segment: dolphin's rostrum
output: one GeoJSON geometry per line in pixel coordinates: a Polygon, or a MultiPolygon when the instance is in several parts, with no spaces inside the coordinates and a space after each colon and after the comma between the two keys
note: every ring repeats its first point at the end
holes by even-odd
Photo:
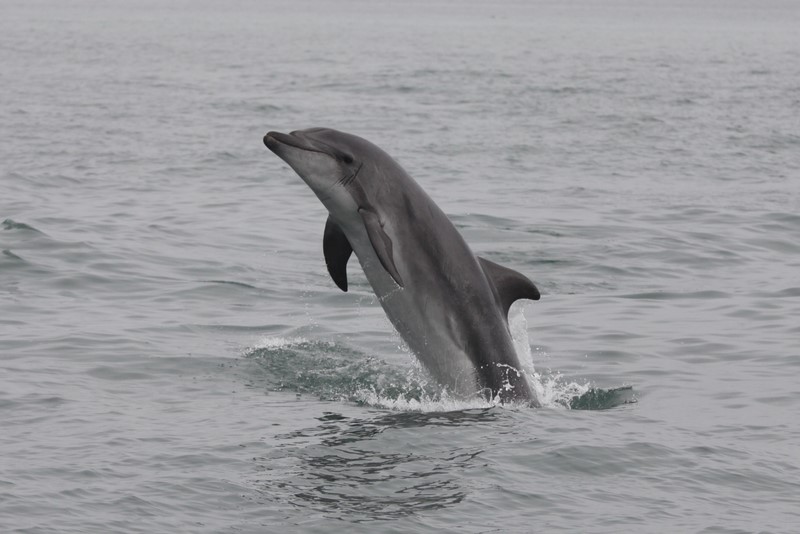
{"type": "Polygon", "coordinates": [[[502,401],[524,401],[538,405],[515,351],[508,326],[508,308],[517,299],[539,300],[540,294],[534,284],[522,274],[474,255],[460,234],[442,211],[400,165],[381,149],[360,137],[330,129],[315,128],[287,133],[269,132],[264,138],[265,145],[292,167],[314,192],[329,211],[324,233],[323,248],[326,265],[334,283],[345,292],[348,288],[346,264],[354,251],[368,280],[390,320],[414,353],[433,376],[452,393],[462,396],[489,393],[502,401]]]}

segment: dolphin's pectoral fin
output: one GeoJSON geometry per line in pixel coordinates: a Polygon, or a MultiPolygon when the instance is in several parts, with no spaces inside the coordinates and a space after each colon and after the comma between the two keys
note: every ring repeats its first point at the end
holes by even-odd
{"type": "Polygon", "coordinates": [[[500,299],[500,303],[505,317],[507,318],[509,308],[513,302],[519,299],[523,299],[540,300],[540,295],[539,291],[536,287],[527,277],[516,271],[500,265],[480,257],[478,257],[479,262],[488,279],[494,284],[500,299]]]}
{"type": "Polygon", "coordinates": [[[323,249],[326,265],[329,273],[336,284],[342,291],[347,292],[348,286],[346,269],[347,263],[353,251],[350,243],[339,225],[329,217],[325,226],[323,241],[323,249]]]}
{"type": "Polygon", "coordinates": [[[384,230],[377,213],[360,207],[359,211],[363,220],[371,243],[383,267],[392,277],[399,286],[403,288],[403,283],[393,259],[393,245],[391,240],[384,230]]]}

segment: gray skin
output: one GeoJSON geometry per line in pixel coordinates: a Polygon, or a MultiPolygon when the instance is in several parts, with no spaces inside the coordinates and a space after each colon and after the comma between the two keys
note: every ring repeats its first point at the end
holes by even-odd
{"type": "Polygon", "coordinates": [[[539,300],[539,292],[532,282],[519,273],[475,256],[450,220],[413,179],[384,151],[360,137],[330,129],[315,128],[287,133],[269,132],[264,138],[265,145],[293,168],[314,192],[329,212],[323,243],[326,263],[333,280],[342,290],[347,291],[346,263],[354,251],[366,276],[389,319],[413,352],[436,380],[457,396],[489,395],[503,402],[522,401],[538,406],[538,402],[523,372],[509,331],[507,311],[513,301],[522,298],[539,300]]]}

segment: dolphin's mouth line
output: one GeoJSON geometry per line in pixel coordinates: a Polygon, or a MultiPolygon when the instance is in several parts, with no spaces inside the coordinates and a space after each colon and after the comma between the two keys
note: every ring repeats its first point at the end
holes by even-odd
{"type": "Polygon", "coordinates": [[[264,139],[266,145],[269,147],[268,141],[271,140],[281,144],[302,150],[307,151],[320,153],[326,155],[331,155],[327,153],[311,146],[307,143],[303,143],[304,140],[292,134],[285,134],[278,132],[268,132],[264,139]]]}

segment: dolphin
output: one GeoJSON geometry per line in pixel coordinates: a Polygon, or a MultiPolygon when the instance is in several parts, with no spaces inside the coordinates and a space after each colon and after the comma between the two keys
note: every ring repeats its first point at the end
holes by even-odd
{"type": "Polygon", "coordinates": [[[379,147],[358,136],[326,128],[312,128],[287,134],[271,131],[264,137],[265,145],[288,164],[309,186],[329,212],[324,231],[323,250],[327,269],[334,282],[343,292],[348,290],[346,264],[354,251],[373,290],[392,324],[429,373],[449,392],[460,397],[483,395],[504,402],[521,402],[539,405],[514,348],[508,324],[508,308],[518,299],[539,300],[540,294],[534,283],[520,273],[475,255],[446,215],[398,163],[379,147]]]}

